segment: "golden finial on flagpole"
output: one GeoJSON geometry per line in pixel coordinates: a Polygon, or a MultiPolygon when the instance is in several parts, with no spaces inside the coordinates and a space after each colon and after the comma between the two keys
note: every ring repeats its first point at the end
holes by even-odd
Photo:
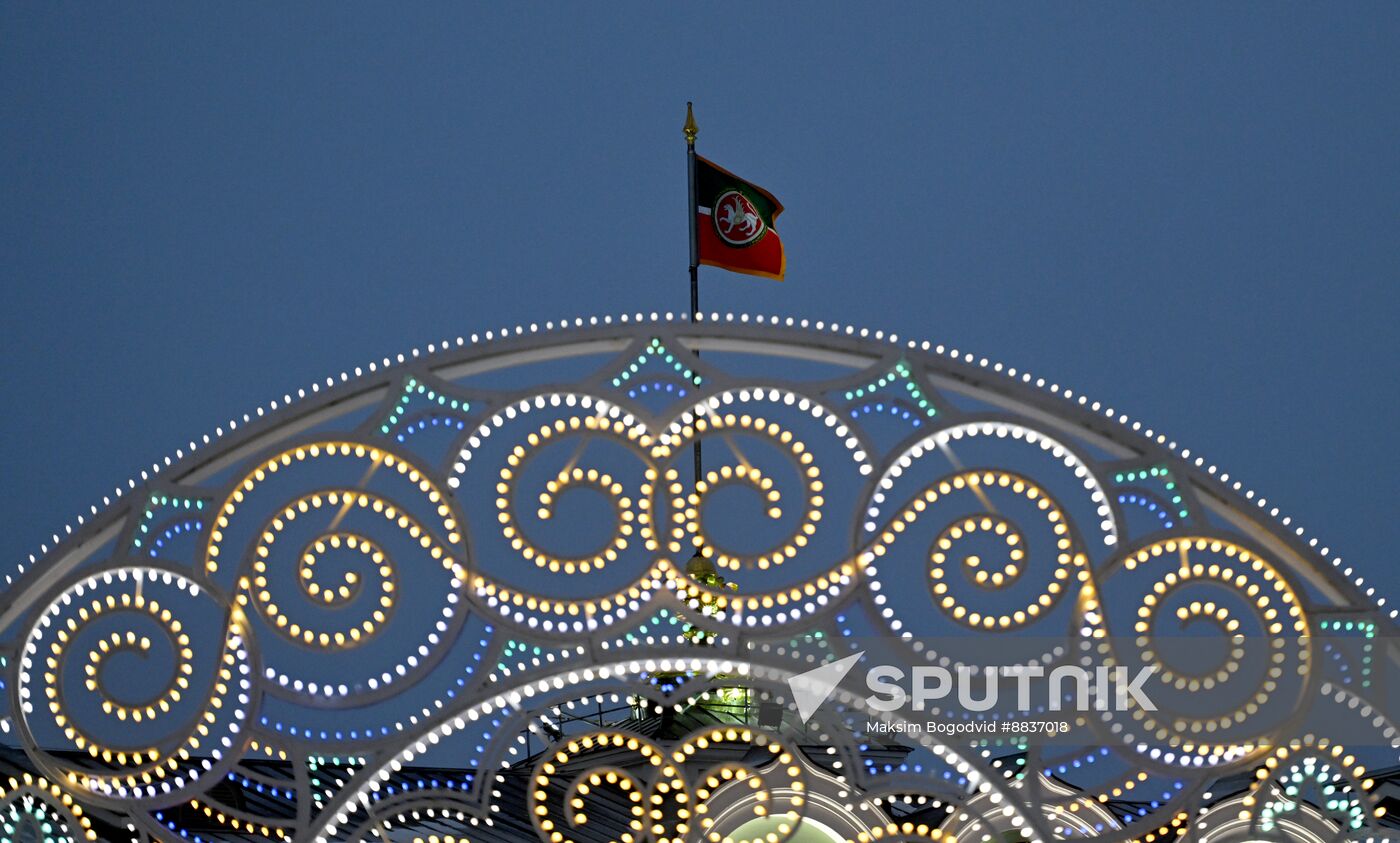
{"type": "Polygon", "coordinates": [[[692,103],[687,101],[687,117],[683,129],[687,143],[694,144],[698,134],[698,128],[693,113],[692,103]]]}

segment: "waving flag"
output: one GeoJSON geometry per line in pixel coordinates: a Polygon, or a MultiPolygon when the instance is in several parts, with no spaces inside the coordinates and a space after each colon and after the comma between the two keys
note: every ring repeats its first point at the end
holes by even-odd
{"type": "Polygon", "coordinates": [[[774,223],[784,207],[769,192],[697,155],[695,159],[695,175],[696,227],[699,263],[724,268],[735,272],[782,280],[785,269],[785,253],[774,223]]]}

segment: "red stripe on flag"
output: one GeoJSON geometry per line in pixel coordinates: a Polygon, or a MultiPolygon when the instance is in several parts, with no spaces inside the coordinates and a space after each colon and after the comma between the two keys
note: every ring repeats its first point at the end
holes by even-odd
{"type": "Polygon", "coordinates": [[[781,241],[776,231],[769,228],[757,242],[747,246],[735,248],[724,242],[714,230],[713,223],[709,214],[697,213],[698,249],[701,264],[713,266],[741,273],[782,280],[785,270],[785,255],[781,241]]]}

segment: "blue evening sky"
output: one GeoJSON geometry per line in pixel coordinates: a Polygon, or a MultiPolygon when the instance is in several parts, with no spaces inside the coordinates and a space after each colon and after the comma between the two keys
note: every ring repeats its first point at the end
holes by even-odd
{"type": "Polygon", "coordinates": [[[683,103],[696,100],[702,153],[771,189],[788,207],[779,227],[790,254],[786,284],[703,270],[706,308],[834,319],[958,346],[1043,374],[1161,429],[1268,496],[1368,575],[1385,577],[1400,537],[1396,448],[1400,258],[1400,5],[1344,4],[508,4],[5,4],[0,7],[0,344],[3,355],[3,564],[7,567],[132,473],[220,423],[320,377],[445,336],[566,316],[686,307],[683,103]]]}

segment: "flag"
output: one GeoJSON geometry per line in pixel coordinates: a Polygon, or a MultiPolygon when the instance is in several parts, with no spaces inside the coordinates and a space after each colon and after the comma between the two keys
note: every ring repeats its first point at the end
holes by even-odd
{"type": "Polygon", "coordinates": [[[785,270],[785,254],[780,238],[773,226],[783,207],[770,193],[697,155],[695,159],[695,219],[698,247],[698,262],[736,272],[782,280],[785,270]]]}

